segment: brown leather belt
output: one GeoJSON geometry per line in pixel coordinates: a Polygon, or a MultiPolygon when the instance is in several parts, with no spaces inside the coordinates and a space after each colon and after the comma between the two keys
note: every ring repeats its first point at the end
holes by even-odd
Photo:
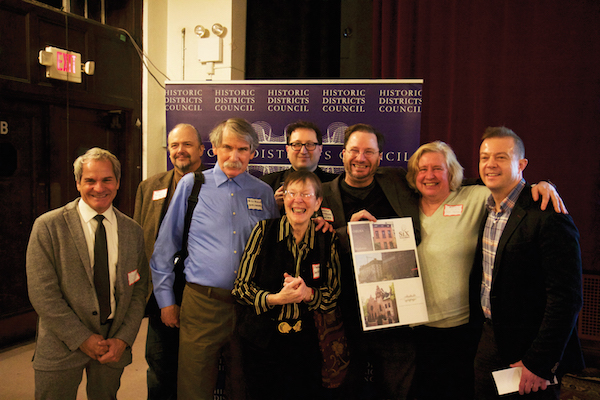
{"type": "Polygon", "coordinates": [[[195,291],[208,297],[223,301],[232,304],[236,303],[230,291],[225,289],[220,288],[210,287],[200,285],[190,282],[186,282],[187,286],[195,291]]]}

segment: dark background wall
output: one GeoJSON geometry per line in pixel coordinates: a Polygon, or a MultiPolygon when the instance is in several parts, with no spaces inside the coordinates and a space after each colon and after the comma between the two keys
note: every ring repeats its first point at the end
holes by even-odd
{"type": "Polygon", "coordinates": [[[25,253],[31,227],[36,217],[47,211],[61,206],[79,195],[75,185],[72,165],[75,158],[91,147],[97,146],[110,150],[121,160],[123,173],[119,193],[115,201],[116,206],[129,215],[133,213],[134,198],[140,178],[141,152],[141,131],[135,124],[141,117],[141,62],[131,40],[141,41],[141,0],[107,3],[105,26],[93,19],[101,19],[94,12],[88,20],[77,15],[64,13],[55,8],[18,0],[1,0],[0,5],[0,206],[2,217],[0,229],[0,346],[25,338],[34,337],[36,317],[28,300],[25,270],[25,253]],[[73,83],[45,78],[45,67],[38,63],[38,53],[47,46],[52,46],[81,53],[83,62],[93,60],[97,63],[94,76],[82,75],[82,83],[73,83]]]}

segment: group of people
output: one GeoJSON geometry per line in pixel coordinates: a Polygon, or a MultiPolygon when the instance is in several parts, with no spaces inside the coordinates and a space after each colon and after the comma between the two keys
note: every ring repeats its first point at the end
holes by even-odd
{"type": "Polygon", "coordinates": [[[134,218],[143,228],[111,206],[120,182],[119,160],[105,150],[94,148],[76,160],[74,171],[80,198],[35,220],[27,252],[27,270],[30,299],[40,318],[34,359],[36,399],[74,399],[85,368],[88,379],[87,392],[90,399],[115,399],[123,369],[131,360],[131,348],[144,314],[149,316],[146,350],[149,399],[213,399],[221,363],[225,368],[225,397],[235,399],[498,399],[491,372],[515,366],[522,370],[518,396],[558,400],[562,375],[584,367],[575,325],[582,303],[580,254],[577,229],[552,185],[546,182],[528,185],[522,175],[527,163],[522,140],[507,127],[487,128],[480,146],[480,181],[463,180],[463,170],[450,146],[440,141],[422,145],[409,160],[408,170],[380,166],[385,137],[367,123],[347,127],[342,154],[344,170],[340,175],[326,173],[318,166],[323,135],[316,125],[302,120],[288,126],[285,145],[291,168],[257,179],[245,171],[258,146],[258,138],[249,122],[233,117],[215,126],[209,137],[218,162],[208,171],[202,164],[203,142],[193,125],[179,124],[168,135],[168,151],[174,169],[143,181],[138,188],[134,218]],[[351,221],[412,217],[429,319],[428,323],[363,332],[347,225],[351,221]],[[344,326],[331,353],[322,325],[333,317],[336,327],[344,326]],[[175,257],[185,249],[184,269],[185,287],[179,290],[175,257]],[[340,362],[334,369],[328,361],[334,353],[340,362]],[[551,199],[554,209],[544,210],[551,199]]]}

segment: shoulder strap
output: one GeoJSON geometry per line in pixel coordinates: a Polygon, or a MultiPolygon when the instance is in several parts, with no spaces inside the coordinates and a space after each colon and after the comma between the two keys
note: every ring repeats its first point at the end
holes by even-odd
{"type": "Polygon", "coordinates": [[[187,209],[185,218],[184,223],[184,229],[182,241],[182,247],[181,253],[184,260],[187,257],[188,253],[187,247],[189,231],[192,215],[198,201],[198,195],[202,185],[204,182],[204,177],[202,172],[195,172],[194,183],[192,190],[188,199],[187,209]]]}

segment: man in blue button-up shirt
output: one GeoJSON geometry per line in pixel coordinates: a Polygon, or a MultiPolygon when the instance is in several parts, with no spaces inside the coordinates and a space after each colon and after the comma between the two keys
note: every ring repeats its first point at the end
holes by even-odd
{"type": "Polygon", "coordinates": [[[265,183],[245,172],[249,162],[254,156],[258,143],[258,137],[250,124],[243,119],[233,118],[219,124],[209,135],[217,161],[215,168],[203,172],[205,181],[200,190],[198,202],[193,214],[189,232],[188,245],[189,255],[185,261],[186,287],[184,291],[180,315],[173,291],[173,255],[181,248],[187,202],[194,183],[194,174],[185,175],[178,185],[167,213],[162,223],[151,260],[151,265],[155,296],[161,311],[162,321],[168,326],[181,328],[180,341],[178,383],[178,397],[188,399],[212,399],[217,377],[219,355],[225,350],[227,372],[226,389],[229,399],[243,398],[242,376],[237,374],[240,367],[232,337],[234,326],[234,303],[231,292],[246,242],[255,224],[262,220],[279,216],[272,189],[265,183]]]}

